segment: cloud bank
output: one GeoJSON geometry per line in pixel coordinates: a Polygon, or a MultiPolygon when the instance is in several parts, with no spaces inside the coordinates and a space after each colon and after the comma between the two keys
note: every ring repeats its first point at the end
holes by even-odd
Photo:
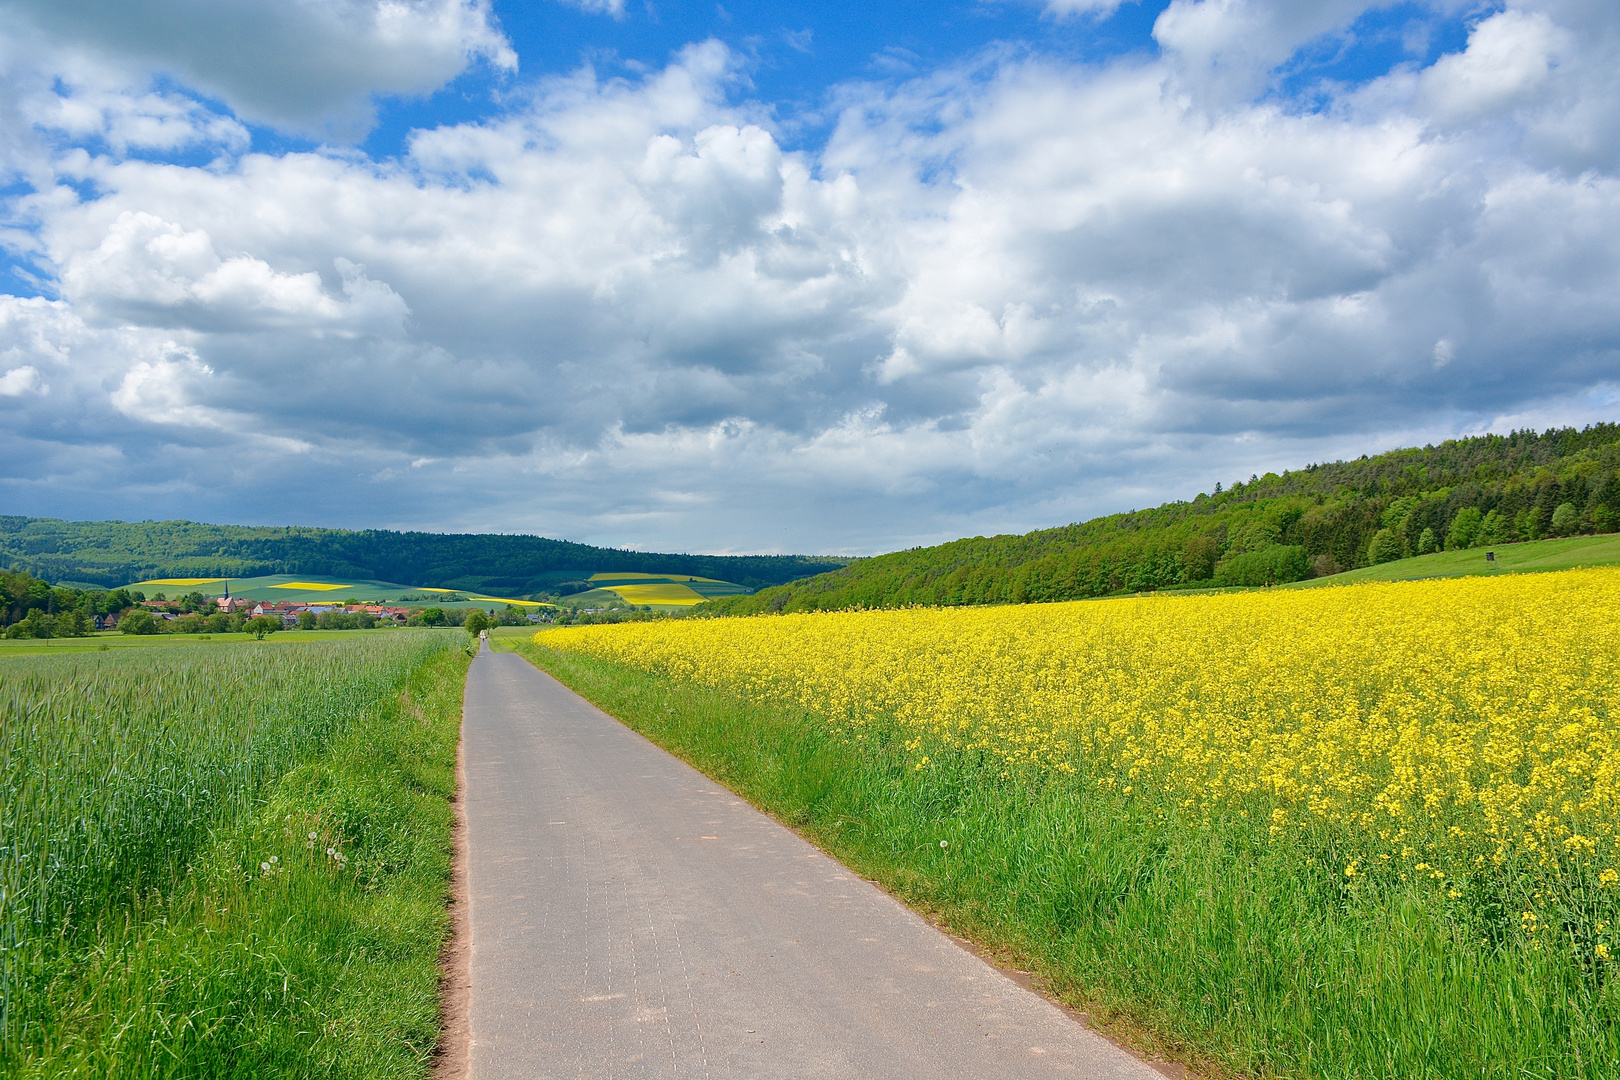
{"type": "MultiPolygon", "coordinates": [[[[1275,91],[1275,71],[1304,45],[1352,27],[1371,5],[1176,0],[1158,19],[1158,51],[1085,66],[1000,47],[911,79],[836,87],[826,142],[790,152],[769,107],[747,99],[744,60],[717,42],[693,43],[661,70],[619,75],[590,68],[528,82],[486,120],[418,131],[397,161],[341,150],[255,153],[243,122],[311,127],[364,121],[374,94],[421,92],[477,61],[513,63],[484,6],[459,2],[292,5],[268,41],[317,40],[308,85],[250,64],[225,72],[193,38],[118,37],[119,18],[86,1],[77,21],[49,13],[65,5],[1,4],[29,21],[5,41],[2,159],[14,178],[0,238],[37,270],[43,296],[0,296],[0,486],[9,512],[518,530],[660,549],[873,551],[982,531],[1021,530],[1204,491],[1250,472],[1504,425],[1613,419],[1620,362],[1620,91],[1620,11],[1600,2],[1524,0],[1473,20],[1463,49],[1353,86],[1316,86],[1310,108],[1275,91]]],[[[263,6],[209,5],[237,33],[257,32],[263,6]]]]}

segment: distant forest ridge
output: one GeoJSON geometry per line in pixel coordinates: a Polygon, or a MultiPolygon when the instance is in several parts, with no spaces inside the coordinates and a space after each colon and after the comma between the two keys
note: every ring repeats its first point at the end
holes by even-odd
{"type": "Polygon", "coordinates": [[[375,530],[357,531],[304,527],[256,527],[202,524],[188,521],[140,522],[69,522],[56,519],[0,516],[0,563],[50,581],[72,581],[113,587],[135,581],[168,577],[250,577],[281,573],[356,578],[519,596],[544,591],[560,577],[610,571],[699,576],[733,582],[757,589],[844,566],[850,560],[833,557],[658,554],[606,548],[527,535],[423,533],[375,530]]]}
{"type": "Polygon", "coordinates": [[[860,560],[845,567],[748,596],[714,600],[699,609],[722,615],[918,605],[960,605],[1068,600],[1168,588],[1279,583],[1335,573],[1431,551],[1620,530],[1620,425],[1606,424],[1481,436],[1262,476],[1193,499],[1018,536],[977,537],[860,560]]]}

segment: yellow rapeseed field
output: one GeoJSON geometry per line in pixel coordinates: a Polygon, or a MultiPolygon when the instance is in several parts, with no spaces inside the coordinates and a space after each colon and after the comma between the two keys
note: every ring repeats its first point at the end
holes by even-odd
{"type": "Polygon", "coordinates": [[[684,584],[678,583],[640,585],[615,585],[608,588],[626,602],[633,604],[653,604],[693,606],[707,599],[684,584]]]}
{"type": "Polygon", "coordinates": [[[1004,774],[1048,769],[1185,816],[1244,815],[1267,824],[1278,843],[1311,832],[1335,838],[1345,878],[1400,874],[1453,890],[1499,869],[1577,883],[1610,896],[1620,877],[1620,739],[1620,569],[1594,569],[1503,578],[1360,584],[1341,588],[1185,597],[1166,596],[1033,606],[820,613],[756,618],[638,623],[542,631],[539,643],[810,711],[853,740],[883,740],[923,770],[951,755],[970,755],[1004,774]]]}

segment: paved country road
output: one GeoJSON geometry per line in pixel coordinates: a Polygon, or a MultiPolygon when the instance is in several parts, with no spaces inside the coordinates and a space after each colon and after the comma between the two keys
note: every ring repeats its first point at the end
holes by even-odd
{"type": "Polygon", "coordinates": [[[485,652],[470,667],[463,719],[471,938],[470,1073],[472,1080],[659,1077],[702,1078],[1089,1078],[1163,1080],[1159,1074],[971,954],[890,897],[788,830],[592,706],[516,655],[485,652]]]}

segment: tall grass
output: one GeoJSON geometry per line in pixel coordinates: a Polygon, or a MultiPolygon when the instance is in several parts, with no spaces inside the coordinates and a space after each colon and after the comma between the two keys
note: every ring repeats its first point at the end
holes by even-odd
{"type": "Polygon", "coordinates": [[[448,645],[444,636],[403,632],[373,639],[295,646],[247,643],[205,650],[147,650],[52,658],[16,658],[0,667],[0,1062],[11,1060],[52,1024],[62,972],[76,964],[122,919],[143,918],[177,891],[193,861],[251,818],[271,784],[327,747],[374,707],[397,694],[411,674],[448,645]]]}

